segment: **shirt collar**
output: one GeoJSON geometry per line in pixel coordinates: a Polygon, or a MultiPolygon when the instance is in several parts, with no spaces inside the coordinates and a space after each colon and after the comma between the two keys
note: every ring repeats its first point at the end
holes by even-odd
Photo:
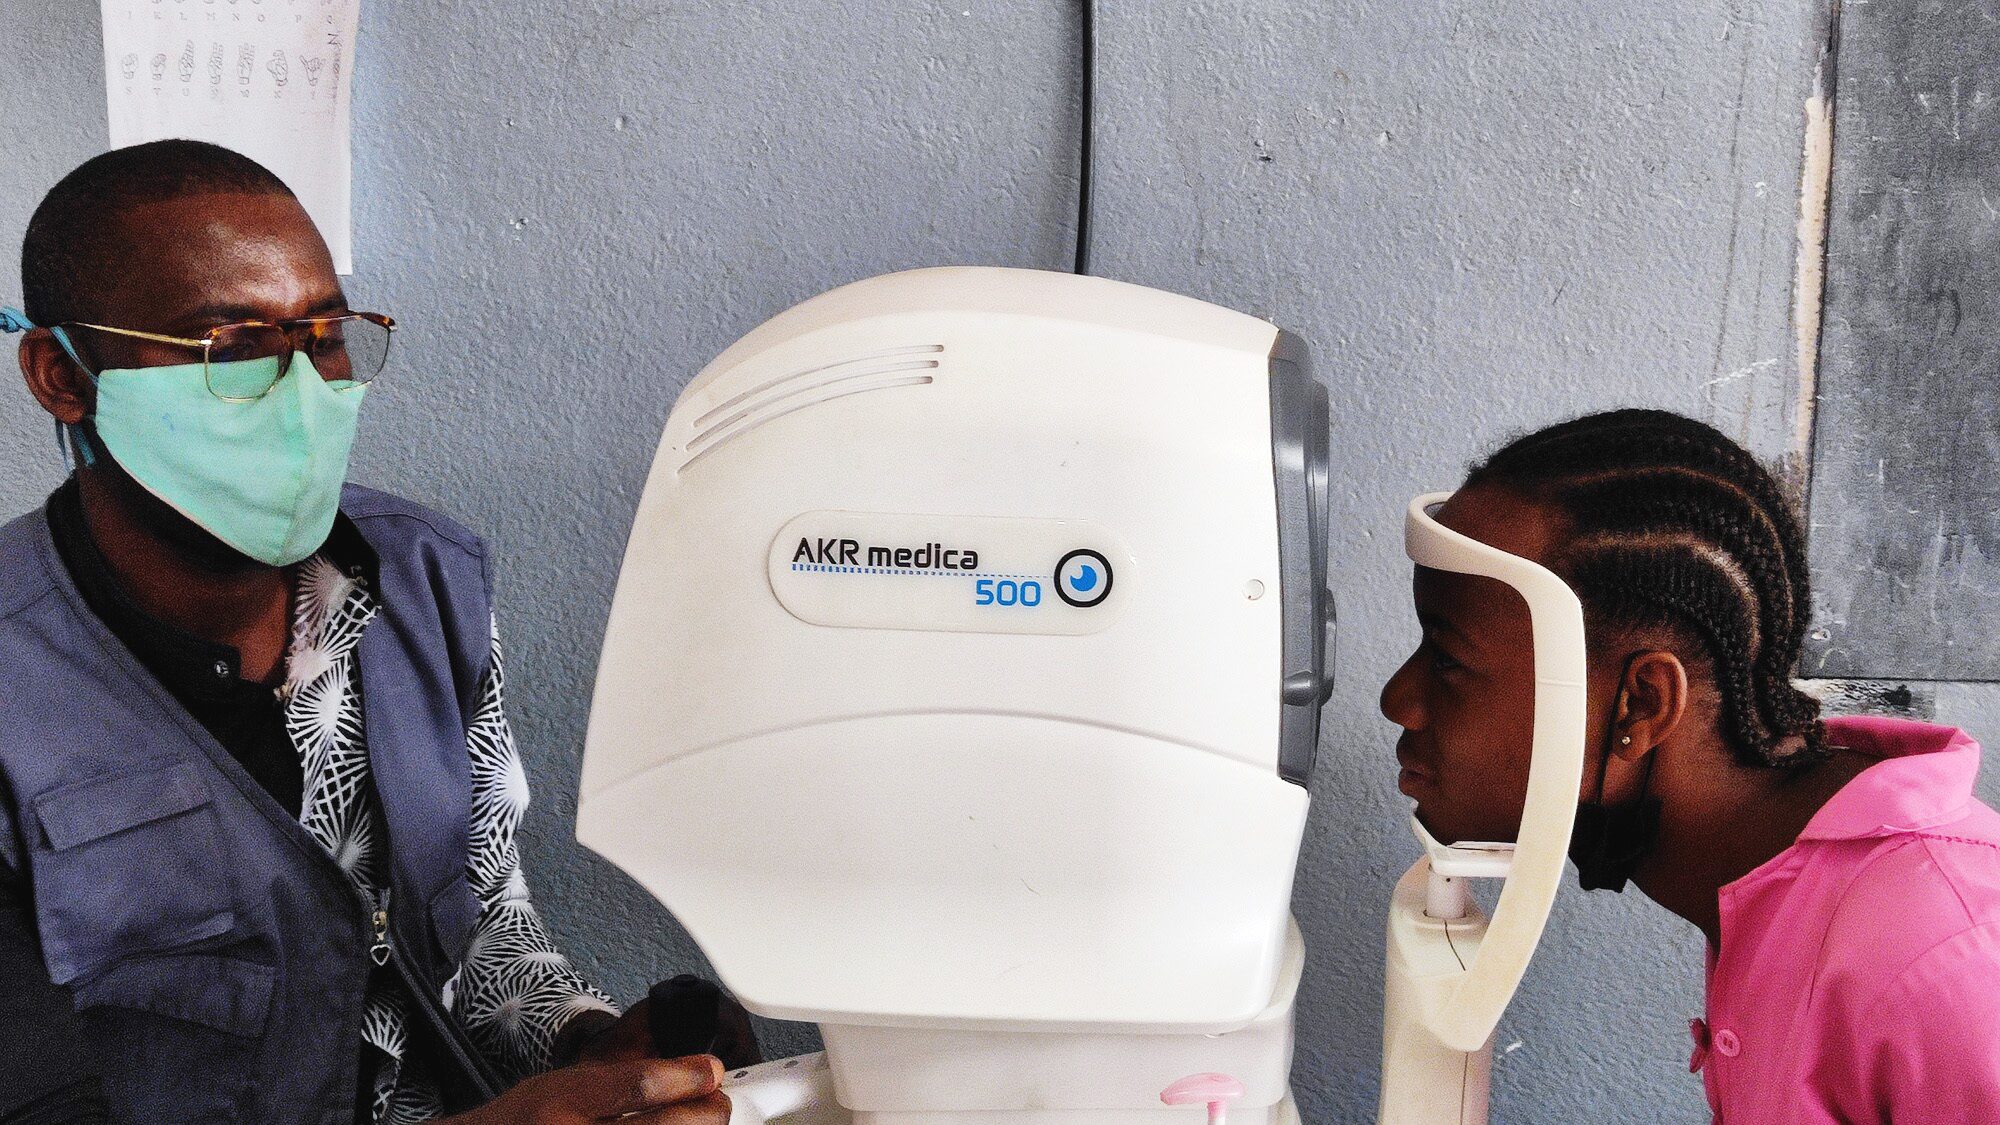
{"type": "Polygon", "coordinates": [[[1879,760],[1848,781],[1810,820],[1799,840],[1861,839],[1929,829],[1961,819],[1970,805],[1981,756],[1979,744],[1960,729],[1907,720],[1877,717],[1844,717],[1826,721],[1827,741],[1879,760]]]}
{"type": "Polygon", "coordinates": [[[318,552],[346,574],[359,578],[372,589],[377,589],[379,559],[373,548],[351,519],[342,511],[337,511],[327,539],[318,552]]]}

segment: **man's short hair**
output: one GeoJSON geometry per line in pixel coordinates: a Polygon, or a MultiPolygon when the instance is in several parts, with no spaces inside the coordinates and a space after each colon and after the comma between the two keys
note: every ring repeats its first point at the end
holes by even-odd
{"type": "Polygon", "coordinates": [[[169,139],[115,149],[86,161],[61,179],[40,202],[27,225],[21,252],[23,310],[35,324],[48,325],[96,318],[97,278],[101,271],[118,268],[125,242],[133,236],[114,218],[131,207],[203,194],[232,193],[294,195],[282,180],[258,163],[230,149],[197,140],[169,139]]]}

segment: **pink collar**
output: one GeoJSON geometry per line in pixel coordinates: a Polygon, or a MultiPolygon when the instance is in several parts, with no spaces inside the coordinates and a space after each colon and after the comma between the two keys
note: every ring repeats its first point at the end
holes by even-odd
{"type": "Polygon", "coordinates": [[[1873,717],[1847,717],[1826,720],[1828,742],[1846,747],[1880,760],[1850,780],[1815,814],[1799,837],[1800,841],[1858,839],[1925,830],[1963,818],[1973,799],[1973,785],[1980,763],[1980,746],[1970,736],[1954,728],[1900,719],[1873,717]]]}

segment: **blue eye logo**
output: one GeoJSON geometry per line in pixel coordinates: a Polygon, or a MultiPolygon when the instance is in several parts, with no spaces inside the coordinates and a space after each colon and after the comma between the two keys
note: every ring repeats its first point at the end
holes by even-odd
{"type": "Polygon", "coordinates": [[[1101,553],[1087,549],[1078,549],[1065,554],[1054,570],[1054,584],[1059,595],[1065,603],[1082,609],[1102,604],[1113,586],[1113,573],[1108,561],[1101,553]]]}

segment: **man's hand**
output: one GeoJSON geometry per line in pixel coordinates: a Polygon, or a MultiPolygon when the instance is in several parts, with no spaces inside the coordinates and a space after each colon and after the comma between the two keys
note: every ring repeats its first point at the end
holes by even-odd
{"type": "MultiPolygon", "coordinates": [[[[639,1059],[656,1055],[651,1027],[652,997],[642,999],[615,1020],[591,1012],[579,1017],[557,1037],[556,1059],[574,1058],[578,1061],[603,1061],[639,1059]]],[[[716,1006],[712,1051],[728,1069],[738,1069],[764,1061],[747,1012],[734,998],[723,992],[716,1006]]]]}
{"type": "Polygon", "coordinates": [[[446,1119],[437,1125],[578,1125],[620,1120],[637,1125],[727,1125],[730,1115],[729,1099],[717,1089],[724,1071],[719,1060],[705,1055],[671,1060],[645,1059],[581,1063],[526,1079],[480,1109],[446,1119]]]}

